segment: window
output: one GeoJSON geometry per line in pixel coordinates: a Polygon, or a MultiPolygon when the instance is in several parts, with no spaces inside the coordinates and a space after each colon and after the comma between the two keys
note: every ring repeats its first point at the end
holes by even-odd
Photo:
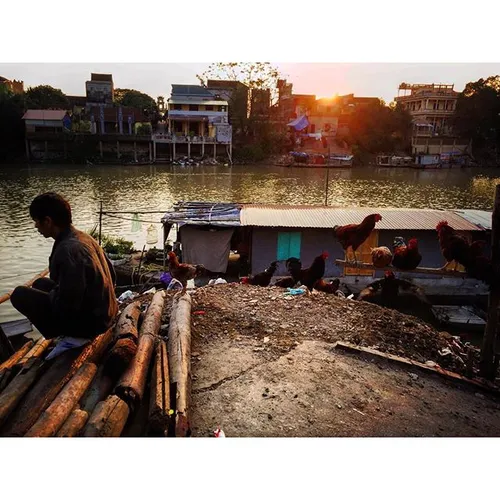
{"type": "Polygon", "coordinates": [[[213,111],[213,107],[214,109],[213,105],[206,105],[205,108],[206,111],[213,111]]]}
{"type": "Polygon", "coordinates": [[[291,257],[300,258],[301,240],[301,232],[278,232],[277,256],[277,261],[285,261],[291,257]]]}
{"type": "Polygon", "coordinates": [[[189,111],[197,111],[199,110],[199,106],[197,105],[190,104],[189,107],[189,111]]]}
{"type": "Polygon", "coordinates": [[[182,105],[180,104],[173,104],[173,110],[182,110],[182,105]]]}

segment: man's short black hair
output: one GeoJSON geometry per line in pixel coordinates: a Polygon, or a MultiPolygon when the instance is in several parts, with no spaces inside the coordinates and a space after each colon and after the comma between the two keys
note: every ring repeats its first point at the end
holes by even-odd
{"type": "Polygon", "coordinates": [[[43,220],[46,216],[50,217],[57,226],[64,228],[69,226],[72,222],[71,208],[69,202],[59,194],[52,192],[47,192],[36,197],[32,202],[30,206],[30,215],[32,219],[43,220]]]}

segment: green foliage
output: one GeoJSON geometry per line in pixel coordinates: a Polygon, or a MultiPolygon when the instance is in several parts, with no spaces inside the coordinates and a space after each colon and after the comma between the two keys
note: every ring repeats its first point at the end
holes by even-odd
{"type": "Polygon", "coordinates": [[[131,253],[133,249],[133,242],[123,239],[125,238],[114,237],[106,235],[102,235],[101,239],[102,241],[102,247],[107,254],[120,255],[126,255],[131,253]]]}
{"type": "Polygon", "coordinates": [[[155,113],[157,110],[157,106],[156,102],[153,98],[146,94],[136,90],[128,89],[114,89],[114,100],[115,104],[120,105],[126,107],[132,107],[137,108],[142,110],[146,110],[151,113],[155,113]]]}
{"type": "Polygon", "coordinates": [[[500,142],[500,76],[493,76],[473,82],[469,82],[458,98],[456,111],[453,121],[454,130],[463,138],[472,139],[473,147],[474,151],[480,155],[488,154],[487,150],[497,148],[500,142]]]}
{"type": "Polygon", "coordinates": [[[148,135],[152,133],[152,128],[150,123],[136,123],[135,126],[135,133],[138,135],[148,135]]]}
{"type": "Polygon", "coordinates": [[[6,86],[0,85],[0,161],[5,161],[9,158],[21,154],[24,150],[24,140],[25,128],[22,119],[24,112],[24,103],[23,96],[12,92],[6,86]]]}
{"type": "Polygon", "coordinates": [[[357,146],[360,152],[375,154],[383,152],[402,151],[407,151],[410,146],[411,122],[411,115],[399,105],[393,106],[386,106],[381,102],[357,108],[352,115],[349,123],[350,135],[348,142],[357,146]]]}
{"type": "Polygon", "coordinates": [[[25,93],[25,103],[26,109],[61,109],[66,110],[70,108],[70,104],[65,94],[60,89],[56,89],[48,85],[38,85],[40,86],[30,87],[25,93]]]}
{"type": "Polygon", "coordinates": [[[238,161],[252,162],[256,162],[264,160],[268,156],[260,144],[251,144],[253,145],[248,145],[237,148],[234,149],[234,159],[238,161]]]}
{"type": "Polygon", "coordinates": [[[91,122],[87,120],[73,120],[71,128],[73,132],[78,133],[90,133],[91,131],[91,122]]]}

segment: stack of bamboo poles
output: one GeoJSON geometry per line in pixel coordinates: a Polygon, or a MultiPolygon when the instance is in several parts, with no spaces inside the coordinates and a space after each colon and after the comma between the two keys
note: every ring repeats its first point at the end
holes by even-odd
{"type": "Polygon", "coordinates": [[[165,291],[155,292],[145,313],[141,313],[140,301],[129,304],[121,313],[114,327],[99,336],[84,347],[67,351],[49,362],[43,359],[53,342],[44,339],[27,343],[0,366],[0,435],[42,437],[56,436],[65,437],[81,436],[85,437],[150,436],[190,436],[190,397],[191,379],[190,356],[191,334],[191,297],[187,294],[176,294],[173,299],[167,342],[160,334],[163,310],[165,306],[165,291]]]}

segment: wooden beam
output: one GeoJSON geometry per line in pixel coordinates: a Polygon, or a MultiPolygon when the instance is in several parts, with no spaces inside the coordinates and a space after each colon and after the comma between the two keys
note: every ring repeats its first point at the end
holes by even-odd
{"type": "Polygon", "coordinates": [[[129,415],[129,408],[127,404],[116,395],[111,395],[104,401],[98,403],[94,411],[91,415],[83,433],[83,437],[119,437],[123,431],[129,415]]]}
{"type": "Polygon", "coordinates": [[[170,422],[170,392],[169,371],[167,349],[166,341],[161,339],[156,348],[156,352],[151,379],[150,388],[151,389],[148,420],[151,435],[166,436],[167,434],[170,422]]]}
{"type": "Polygon", "coordinates": [[[361,262],[357,262],[355,266],[351,263],[340,259],[336,259],[335,264],[340,267],[345,267],[361,269],[366,269],[378,271],[389,271],[401,273],[427,274],[432,275],[438,275],[446,277],[457,277],[466,278],[467,274],[463,272],[450,270],[446,270],[433,268],[417,268],[413,270],[400,270],[392,266],[382,267],[384,268],[377,268],[372,264],[361,262]]]}
{"type": "Polygon", "coordinates": [[[175,395],[175,436],[180,437],[186,437],[191,435],[191,427],[190,423],[191,409],[190,407],[191,401],[191,298],[188,294],[179,293],[174,296],[169,326],[168,345],[168,349],[170,376],[170,392],[175,395]]]}
{"type": "Polygon", "coordinates": [[[489,380],[494,380],[496,375],[497,367],[495,356],[499,357],[499,337],[500,288],[500,183],[496,188],[494,207],[492,218],[492,233],[491,237],[492,245],[492,251],[491,255],[493,267],[493,272],[494,278],[490,287],[489,301],[487,322],[482,344],[480,364],[480,375],[489,380]]]}

